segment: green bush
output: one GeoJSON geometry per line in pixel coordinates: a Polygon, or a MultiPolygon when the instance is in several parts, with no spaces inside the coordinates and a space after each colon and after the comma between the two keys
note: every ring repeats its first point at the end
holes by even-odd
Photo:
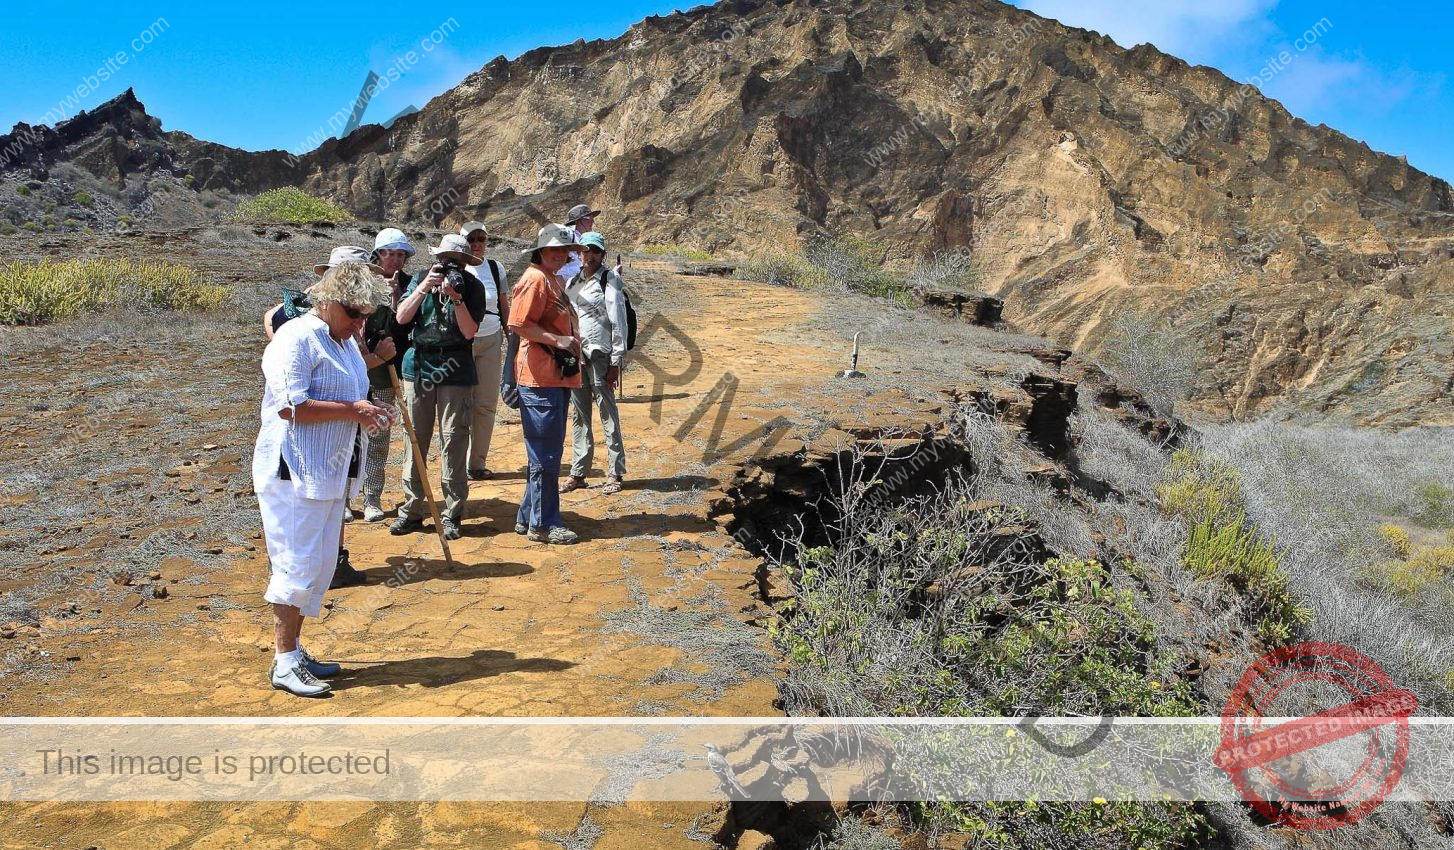
{"type": "Polygon", "coordinates": [[[1245,511],[1242,493],[1241,473],[1230,464],[1187,449],[1180,449],[1173,454],[1171,463],[1166,474],[1168,480],[1157,488],[1162,507],[1168,513],[1183,517],[1191,524],[1205,520],[1217,524],[1228,522],[1245,511]]]}
{"type": "Polygon", "coordinates": [[[329,201],[312,196],[296,188],[289,187],[270,191],[243,202],[229,218],[234,221],[260,221],[305,224],[316,222],[344,222],[353,220],[353,216],[341,207],[329,201]]]}
{"type": "Polygon", "coordinates": [[[1412,552],[1412,542],[1410,534],[1403,528],[1395,524],[1385,524],[1378,527],[1379,536],[1388,544],[1393,554],[1400,558],[1407,558],[1412,552]]]}
{"type": "Polygon", "coordinates": [[[1367,583],[1410,600],[1432,590],[1447,598],[1454,593],[1447,580],[1454,571],[1454,546],[1435,546],[1416,549],[1409,547],[1398,553],[1400,558],[1379,564],[1365,571],[1364,578],[1367,583]]]}
{"type": "Polygon", "coordinates": [[[7,223],[3,224],[0,224],[0,235],[15,235],[18,231],[17,227],[12,224],[7,223]]]}
{"type": "Polygon", "coordinates": [[[207,282],[197,270],[184,266],[148,261],[122,260],[80,260],[29,262],[11,262],[0,266],[0,325],[33,325],[63,320],[83,313],[118,305],[171,309],[214,309],[226,299],[227,292],[223,287],[207,282]]]}
{"type": "Polygon", "coordinates": [[[1190,529],[1182,564],[1201,578],[1221,580],[1248,598],[1263,641],[1276,645],[1289,641],[1298,627],[1311,622],[1311,611],[1296,601],[1274,544],[1260,535],[1246,520],[1240,473],[1227,463],[1184,448],[1174,454],[1167,481],[1157,489],[1161,504],[1166,513],[1184,518],[1190,529]]]}
{"type": "Polygon", "coordinates": [[[39,224],[33,221],[28,221],[23,224],[23,227],[27,230],[33,232],[37,232],[42,229],[39,224]]]}
{"type": "Polygon", "coordinates": [[[83,207],[90,208],[94,206],[94,199],[85,191],[79,190],[74,193],[73,199],[75,203],[83,207]]]}
{"type": "Polygon", "coordinates": [[[1134,586],[1137,567],[1128,563],[1112,569],[1096,561],[1059,558],[1041,564],[1000,562],[996,532],[1006,527],[1023,527],[1023,515],[1011,510],[984,511],[968,500],[943,497],[889,514],[878,527],[860,527],[840,546],[808,548],[783,569],[794,584],[795,596],[788,613],[769,629],[778,646],[798,668],[793,675],[837,700],[832,692],[849,696],[856,712],[898,716],[972,716],[1018,714],[1028,710],[1046,714],[1106,712],[1144,716],[1196,715],[1188,683],[1176,676],[1172,658],[1159,652],[1154,623],[1145,614],[1134,586]],[[914,644],[916,660],[869,675],[887,640],[914,644]],[[965,564],[979,565],[967,574],[965,564]]]}
{"type": "Polygon", "coordinates": [[[1251,599],[1253,615],[1259,618],[1258,634],[1268,644],[1279,645],[1290,641],[1297,628],[1311,623],[1311,611],[1299,603],[1293,594],[1273,544],[1245,526],[1245,517],[1240,514],[1230,522],[1219,525],[1209,518],[1196,523],[1192,527],[1183,559],[1184,565],[1200,577],[1220,579],[1251,599]]]}
{"type": "Polygon", "coordinates": [[[19,185],[16,190],[18,194],[28,197],[32,194],[32,191],[28,185],[19,185]]]}
{"type": "Polygon", "coordinates": [[[184,177],[182,181],[184,186],[191,188],[195,182],[194,175],[189,174],[184,177]]]}

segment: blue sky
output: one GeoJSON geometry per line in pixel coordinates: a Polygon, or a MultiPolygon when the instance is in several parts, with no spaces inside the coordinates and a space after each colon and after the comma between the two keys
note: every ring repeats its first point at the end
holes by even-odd
{"type": "MultiPolygon", "coordinates": [[[[691,5],[653,0],[609,0],[556,7],[524,2],[459,4],[261,3],[93,4],[79,18],[74,4],[33,2],[11,9],[0,65],[0,126],[41,121],[93,76],[98,89],[73,100],[67,112],[95,107],[130,86],[166,128],[247,149],[296,149],[356,96],[370,68],[383,75],[391,65],[404,72],[370,103],[364,120],[380,121],[443,92],[499,54],[513,58],[534,47],[618,35],[640,18],[691,5]],[[147,43],[137,40],[150,27],[147,43]]],[[[1146,40],[1193,63],[1211,65],[1242,81],[1286,49],[1293,58],[1263,89],[1312,124],[1325,123],[1384,152],[1407,155],[1414,166],[1454,180],[1454,155],[1445,134],[1454,124],[1454,80],[1449,79],[1451,15],[1434,2],[1375,4],[1334,0],[1018,0],[1017,4],[1067,23],[1107,33],[1126,48],[1146,40]],[[1299,52],[1297,39],[1326,20],[1315,42],[1299,52]]]]}

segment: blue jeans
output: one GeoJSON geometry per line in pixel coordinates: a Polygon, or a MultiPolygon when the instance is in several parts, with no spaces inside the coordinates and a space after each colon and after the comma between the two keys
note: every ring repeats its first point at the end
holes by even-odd
{"type": "Polygon", "coordinates": [[[564,525],[560,510],[558,486],[566,430],[570,388],[536,388],[521,385],[519,389],[521,418],[528,460],[527,485],[517,516],[517,523],[526,525],[533,529],[547,529],[564,525]]]}

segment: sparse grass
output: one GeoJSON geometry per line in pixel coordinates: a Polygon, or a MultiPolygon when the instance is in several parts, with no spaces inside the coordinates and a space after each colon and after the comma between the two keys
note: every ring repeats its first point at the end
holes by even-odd
{"type": "Polygon", "coordinates": [[[692,260],[709,261],[715,259],[711,254],[703,250],[681,246],[676,244],[655,244],[645,246],[640,249],[640,253],[656,256],[669,256],[692,260]]]}
{"type": "Polygon", "coordinates": [[[1454,524],[1454,490],[1444,484],[1433,482],[1425,482],[1414,486],[1414,494],[1418,502],[1418,507],[1412,518],[1428,528],[1436,529],[1447,528],[1454,524]]]}
{"type": "Polygon", "coordinates": [[[772,253],[749,262],[738,268],[737,277],[808,290],[850,291],[894,300],[907,306],[911,304],[908,284],[903,278],[888,271],[884,266],[882,249],[870,240],[853,235],[814,239],[801,253],[772,253]]]}
{"type": "Polygon", "coordinates": [[[83,190],[77,190],[73,196],[74,202],[80,206],[90,208],[94,206],[94,200],[92,196],[83,190]]]}
{"type": "Polygon", "coordinates": [[[63,320],[88,312],[115,306],[170,309],[215,309],[226,300],[227,290],[205,280],[201,273],[189,267],[158,262],[118,260],[74,260],[34,263],[12,262],[0,266],[0,325],[33,325],[63,320]]]}
{"type": "Polygon", "coordinates": [[[250,221],[283,222],[295,224],[307,224],[315,222],[327,222],[336,223],[352,221],[354,217],[346,210],[334,203],[308,194],[297,188],[285,187],[261,194],[240,204],[230,217],[232,221],[250,221]]]}
{"type": "Polygon", "coordinates": [[[17,194],[28,197],[32,194],[32,191],[28,185],[21,184],[23,185],[18,186],[16,190],[17,194]]]}
{"type": "Polygon", "coordinates": [[[1430,713],[1450,713],[1454,700],[1446,674],[1454,668],[1454,611],[1442,589],[1431,584],[1432,572],[1419,566],[1381,567],[1402,561],[1378,526],[1393,523],[1410,532],[1411,552],[1428,535],[1415,527],[1438,519],[1438,490],[1428,486],[1454,481],[1454,441],[1448,428],[1409,429],[1402,431],[1295,426],[1267,421],[1203,429],[1200,443],[1205,453],[1229,462],[1240,471],[1247,516],[1275,543],[1294,592],[1313,610],[1310,639],[1341,643],[1371,658],[1393,677],[1398,686],[1413,690],[1430,713]],[[1439,592],[1418,592],[1434,586],[1439,592]]]}

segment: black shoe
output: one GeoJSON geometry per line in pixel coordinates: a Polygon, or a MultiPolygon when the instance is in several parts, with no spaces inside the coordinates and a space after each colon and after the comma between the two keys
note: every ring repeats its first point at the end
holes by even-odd
{"type": "Polygon", "coordinates": [[[444,538],[448,540],[459,539],[462,535],[462,530],[459,524],[455,521],[448,518],[442,518],[441,523],[444,538]]]}
{"type": "Polygon", "coordinates": [[[331,589],[337,589],[365,585],[368,580],[366,574],[346,563],[340,562],[337,566],[329,587],[331,589]]]}
{"type": "Polygon", "coordinates": [[[422,519],[417,518],[399,517],[395,522],[390,525],[389,530],[390,534],[397,536],[422,531],[424,526],[422,519]]]}
{"type": "Polygon", "coordinates": [[[493,472],[486,468],[468,470],[468,477],[474,481],[483,481],[493,479],[493,472]]]}

